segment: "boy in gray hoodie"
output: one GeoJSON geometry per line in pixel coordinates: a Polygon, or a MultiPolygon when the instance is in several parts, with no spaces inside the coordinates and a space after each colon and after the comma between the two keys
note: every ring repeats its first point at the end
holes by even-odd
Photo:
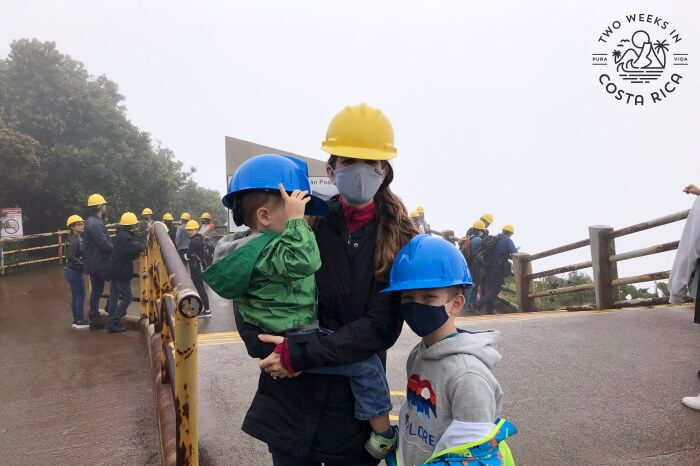
{"type": "Polygon", "coordinates": [[[498,331],[470,332],[455,328],[455,318],[465,304],[465,289],[473,283],[463,255],[450,242],[428,235],[418,235],[399,251],[390,273],[390,285],[385,291],[399,292],[401,296],[401,313],[407,325],[423,339],[410,353],[407,363],[407,380],[406,399],[401,409],[399,420],[399,445],[395,456],[386,462],[391,465],[462,464],[467,459],[478,459],[481,465],[510,465],[514,463],[505,439],[517,433],[515,427],[506,419],[499,419],[503,392],[491,370],[502,357],[492,346],[501,338],[498,331]]]}

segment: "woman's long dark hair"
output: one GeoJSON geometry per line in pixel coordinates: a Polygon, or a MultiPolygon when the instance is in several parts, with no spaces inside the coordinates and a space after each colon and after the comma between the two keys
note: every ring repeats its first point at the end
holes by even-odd
{"type": "MultiPolygon", "coordinates": [[[[399,197],[392,192],[390,185],[393,180],[393,169],[389,161],[382,161],[382,166],[386,172],[385,179],[374,197],[378,226],[377,242],[375,256],[375,278],[387,283],[390,270],[398,251],[416,235],[418,231],[405,206],[399,197]]],[[[332,155],[327,162],[334,170],[339,157],[332,155]]]]}

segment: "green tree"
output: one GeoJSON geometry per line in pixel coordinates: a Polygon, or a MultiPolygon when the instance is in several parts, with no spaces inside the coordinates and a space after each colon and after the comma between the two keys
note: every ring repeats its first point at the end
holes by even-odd
{"type": "Polygon", "coordinates": [[[4,167],[0,174],[0,207],[11,207],[18,206],[24,199],[24,190],[33,190],[37,188],[43,179],[45,174],[41,171],[39,155],[40,145],[36,140],[24,134],[9,127],[0,118],[0,167],[4,167]]]}
{"type": "Polygon", "coordinates": [[[8,199],[16,198],[25,215],[25,231],[32,232],[55,230],[72,213],[86,214],[85,200],[90,193],[102,193],[108,200],[108,218],[115,219],[124,211],[140,212],[144,207],[150,207],[159,215],[166,211],[178,211],[194,203],[199,207],[216,200],[207,210],[214,210],[220,205],[218,193],[197,188],[191,177],[194,169],[184,169],[171,150],[153,143],[149,134],[138,129],[127,119],[123,99],[116,84],[104,76],[92,77],[80,62],[60,53],[53,42],[23,39],[12,42],[9,56],[0,62],[0,116],[16,133],[12,137],[16,140],[22,136],[38,143],[30,150],[32,156],[12,160],[2,172],[32,170],[38,175],[20,186],[8,184],[8,199]],[[38,163],[26,165],[30,158],[38,163]]]}

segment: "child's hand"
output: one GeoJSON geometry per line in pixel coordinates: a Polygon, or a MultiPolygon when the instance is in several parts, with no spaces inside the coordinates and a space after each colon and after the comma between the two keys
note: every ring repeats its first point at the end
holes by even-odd
{"type": "Polygon", "coordinates": [[[686,186],[683,190],[685,193],[690,194],[700,195],[700,188],[692,184],[686,186]]]}
{"type": "Polygon", "coordinates": [[[308,195],[308,191],[294,190],[291,194],[287,194],[282,183],[278,185],[284,204],[285,214],[288,219],[299,219],[303,218],[306,205],[310,202],[311,198],[308,195]]]}

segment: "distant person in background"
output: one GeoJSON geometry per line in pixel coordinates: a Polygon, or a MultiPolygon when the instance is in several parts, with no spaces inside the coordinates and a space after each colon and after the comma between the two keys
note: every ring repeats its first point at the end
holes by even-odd
{"type": "Polygon", "coordinates": [[[165,213],[162,218],[163,222],[166,226],[168,229],[168,235],[173,243],[174,244],[175,244],[176,232],[176,228],[173,224],[174,218],[172,214],[170,213],[165,213]]]}
{"type": "MultiPolygon", "coordinates": [[[[91,194],[88,199],[88,205],[91,214],[86,221],[85,230],[83,237],[84,243],[83,259],[84,267],[84,272],[90,276],[91,292],[89,299],[89,311],[90,329],[99,329],[104,327],[96,319],[99,314],[99,301],[104,289],[105,281],[109,281],[108,275],[109,259],[113,245],[105,224],[106,208],[106,200],[101,194],[91,194]]],[[[113,287],[110,287],[110,299],[114,291],[113,287]]],[[[107,312],[109,311],[109,302],[107,312]]]]}
{"type": "Polygon", "coordinates": [[[482,239],[481,243],[477,251],[477,259],[483,268],[482,275],[486,277],[488,283],[486,291],[473,305],[473,309],[477,311],[483,308],[490,314],[494,314],[494,303],[502,288],[505,275],[505,270],[506,264],[510,258],[517,250],[511,238],[514,233],[514,227],[511,225],[505,225],[501,233],[495,237],[489,237],[482,239]]]}
{"type": "Polygon", "coordinates": [[[135,238],[136,242],[142,246],[144,250],[147,246],[149,228],[152,224],[153,211],[149,208],[144,208],[141,215],[141,219],[138,223],[136,229],[135,238]]]}
{"type": "Polygon", "coordinates": [[[83,242],[82,235],[85,229],[85,221],[78,215],[71,215],[67,220],[67,226],[70,230],[70,234],[65,243],[65,258],[64,277],[69,284],[71,289],[71,293],[72,327],[78,329],[89,328],[89,321],[84,318],[85,284],[83,273],[83,242]]]}
{"type": "Polygon", "coordinates": [[[110,293],[109,304],[109,317],[107,329],[110,333],[117,333],[126,331],[126,327],[122,326],[119,320],[127,314],[127,309],[131,302],[133,297],[131,290],[131,281],[134,273],[133,262],[144,251],[144,246],[135,241],[135,228],[138,222],[136,215],[130,212],[126,212],[121,217],[114,240],[114,245],[110,257],[110,267],[111,289],[117,292],[110,293]]]}
{"type": "Polygon", "coordinates": [[[200,232],[200,227],[197,221],[191,220],[186,223],[186,233],[189,238],[188,256],[191,280],[195,286],[202,301],[203,309],[199,317],[207,318],[212,316],[209,303],[207,292],[203,281],[201,277],[202,272],[212,264],[213,258],[212,253],[214,248],[205,247],[205,240],[200,232]]]}
{"type": "Polygon", "coordinates": [[[424,234],[425,232],[425,228],[422,222],[421,223],[420,213],[416,210],[415,210],[410,213],[411,220],[412,219],[414,224],[418,230],[420,234],[424,234]]]}
{"type": "Polygon", "coordinates": [[[210,237],[213,234],[215,226],[211,220],[212,218],[210,213],[205,212],[200,215],[200,222],[201,226],[199,232],[204,238],[210,237]]]}
{"type": "Polygon", "coordinates": [[[467,261],[468,266],[472,276],[473,285],[467,289],[467,309],[470,309],[476,300],[482,273],[482,269],[477,259],[477,252],[481,243],[486,227],[483,221],[477,220],[467,232],[465,239],[461,244],[461,249],[464,256],[467,261]]]}
{"type": "MultiPolygon", "coordinates": [[[[694,201],[683,230],[669,279],[670,304],[680,304],[684,302],[684,298],[689,295],[695,299],[694,323],[700,324],[700,288],[699,284],[700,272],[700,196],[694,201]]],[[[696,396],[689,396],[682,399],[683,404],[693,409],[700,410],[700,393],[696,396]]],[[[683,191],[688,194],[700,195],[700,188],[692,184],[685,187],[683,191]]],[[[697,375],[700,376],[700,370],[697,375]]]]}
{"type": "Polygon", "coordinates": [[[493,215],[489,213],[484,213],[480,218],[481,221],[484,222],[485,228],[484,232],[482,236],[488,236],[489,234],[488,227],[493,223],[494,219],[493,215]]]}
{"type": "Polygon", "coordinates": [[[183,263],[187,268],[187,251],[188,253],[190,239],[186,231],[186,226],[187,222],[191,220],[190,214],[186,212],[182,212],[180,219],[180,224],[176,230],[175,239],[174,243],[183,263]]]}

